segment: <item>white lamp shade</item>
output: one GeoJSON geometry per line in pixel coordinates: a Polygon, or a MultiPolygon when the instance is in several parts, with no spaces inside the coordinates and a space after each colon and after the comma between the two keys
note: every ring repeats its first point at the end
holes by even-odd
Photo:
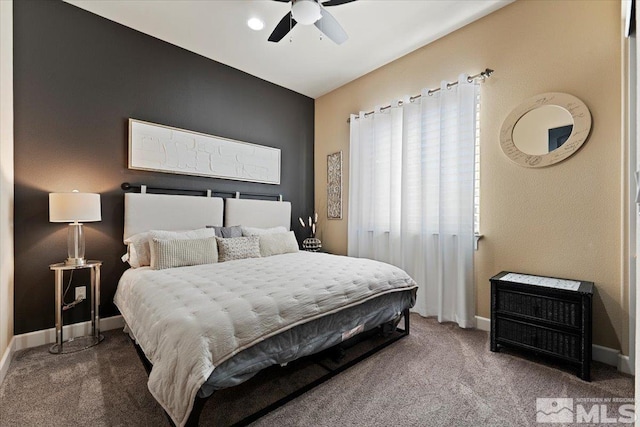
{"type": "Polygon", "coordinates": [[[100,194],[92,193],[69,192],[67,193],[49,193],[49,210],[50,222],[65,222],[69,223],[76,222],[84,222],[101,221],[101,211],[100,194]]]}

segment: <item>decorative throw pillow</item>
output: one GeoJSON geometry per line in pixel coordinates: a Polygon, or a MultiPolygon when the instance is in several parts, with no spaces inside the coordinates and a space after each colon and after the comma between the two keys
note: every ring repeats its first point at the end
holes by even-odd
{"type": "Polygon", "coordinates": [[[222,238],[216,237],[218,245],[219,262],[249,258],[257,258],[261,256],[260,253],[259,236],[247,236],[249,237],[227,238],[222,238]]]}
{"type": "Polygon", "coordinates": [[[150,248],[150,241],[154,238],[169,240],[198,239],[201,238],[210,238],[215,236],[215,231],[212,229],[202,228],[193,230],[179,231],[153,230],[136,234],[125,240],[124,243],[128,245],[129,263],[132,268],[136,268],[144,266],[149,266],[151,261],[150,248]]]}
{"type": "Polygon", "coordinates": [[[234,238],[243,236],[241,226],[238,225],[234,226],[227,227],[215,226],[207,226],[207,228],[214,228],[216,237],[227,238],[234,238]]]}
{"type": "Polygon", "coordinates": [[[136,268],[150,265],[150,257],[148,240],[149,238],[149,232],[142,232],[129,237],[124,242],[128,247],[127,251],[128,255],[128,262],[132,268],[136,268]]]}
{"type": "Polygon", "coordinates": [[[177,267],[216,263],[218,259],[217,244],[214,236],[213,238],[196,239],[181,239],[169,240],[153,238],[150,245],[151,259],[151,268],[156,270],[177,267]]]}
{"type": "Polygon", "coordinates": [[[289,253],[294,253],[299,251],[298,243],[293,231],[286,232],[288,233],[264,234],[259,236],[260,253],[262,257],[266,257],[274,255],[289,253]]]}
{"type": "Polygon", "coordinates": [[[271,228],[267,228],[247,227],[241,226],[243,236],[249,236],[269,234],[284,233],[288,231],[286,227],[282,226],[275,227],[271,228]]]}

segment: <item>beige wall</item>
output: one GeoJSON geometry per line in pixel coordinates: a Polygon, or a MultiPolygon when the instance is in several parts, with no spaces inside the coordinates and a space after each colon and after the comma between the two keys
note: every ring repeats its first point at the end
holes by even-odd
{"type": "MultiPolygon", "coordinates": [[[[0,1],[0,361],[5,352],[13,335],[13,232],[12,222],[13,202],[13,70],[12,1],[0,1]]],[[[0,381],[2,378],[2,372],[0,372],[0,381]]]]}
{"type": "Polygon", "coordinates": [[[594,343],[628,352],[628,330],[627,289],[624,283],[623,218],[623,196],[622,103],[620,3],[616,1],[537,1],[519,0],[468,26],[387,65],[316,100],[315,141],[315,186],[316,208],[320,214],[320,237],[328,251],[345,254],[347,246],[349,129],[346,121],[350,113],[371,109],[406,94],[418,94],[422,87],[438,87],[440,79],[455,80],[460,72],[476,73],[487,67],[497,70],[482,86],[481,137],[481,232],[485,235],[475,256],[477,315],[489,318],[489,277],[503,270],[595,281],[597,289],[594,305],[594,343]],[[502,121],[515,106],[530,96],[549,91],[565,92],[577,96],[590,108],[593,119],[592,135],[578,153],[558,165],[540,169],[527,169],[510,162],[501,151],[498,138],[502,121]],[[339,150],[344,151],[344,207],[342,220],[326,220],[326,155],[339,150]]]}

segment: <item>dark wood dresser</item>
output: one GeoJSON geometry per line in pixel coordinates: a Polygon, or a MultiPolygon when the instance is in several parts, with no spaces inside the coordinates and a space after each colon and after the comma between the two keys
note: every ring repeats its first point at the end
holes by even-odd
{"type": "Polygon", "coordinates": [[[491,323],[490,346],[491,351],[498,351],[500,346],[510,346],[528,350],[563,360],[577,366],[579,378],[590,382],[590,367],[592,347],[592,299],[595,285],[591,282],[552,278],[508,272],[502,272],[490,279],[491,283],[491,323]]]}

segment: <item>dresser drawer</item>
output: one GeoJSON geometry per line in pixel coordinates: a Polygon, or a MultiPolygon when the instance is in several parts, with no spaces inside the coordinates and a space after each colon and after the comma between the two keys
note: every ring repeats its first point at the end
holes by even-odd
{"type": "Polygon", "coordinates": [[[496,325],[498,332],[499,340],[505,340],[512,343],[521,344],[558,355],[571,360],[577,361],[581,361],[581,340],[580,336],[560,331],[538,327],[509,319],[499,318],[496,325]]]}
{"type": "Polygon", "coordinates": [[[497,292],[497,310],[502,313],[507,313],[526,316],[547,321],[555,322],[559,324],[580,328],[582,324],[581,301],[562,300],[521,292],[502,289],[497,292]]]}
{"type": "Polygon", "coordinates": [[[490,350],[496,352],[502,347],[514,347],[537,352],[560,359],[578,368],[577,376],[586,381],[590,381],[592,310],[592,301],[594,290],[593,282],[562,279],[503,271],[490,279],[491,283],[491,317],[490,350]]]}

